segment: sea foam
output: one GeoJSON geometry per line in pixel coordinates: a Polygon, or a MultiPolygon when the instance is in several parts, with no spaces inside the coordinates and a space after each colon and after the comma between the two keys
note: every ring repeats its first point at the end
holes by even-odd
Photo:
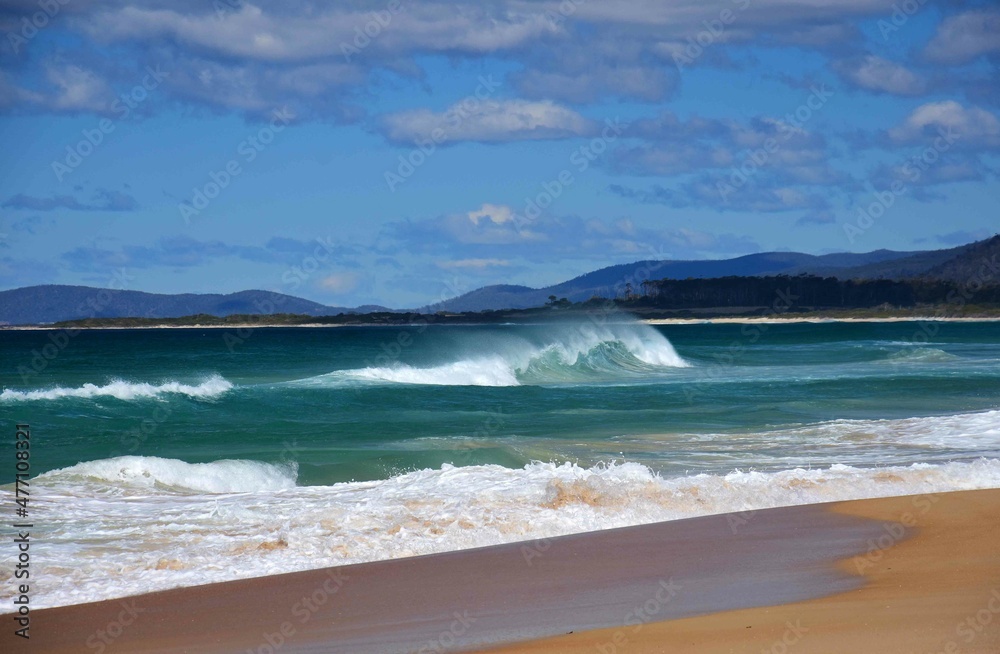
{"type": "MultiPolygon", "coordinates": [[[[88,463],[38,476],[36,507],[46,515],[46,536],[37,543],[39,591],[32,601],[41,607],[86,602],[169,588],[345,564],[412,556],[704,515],[839,500],[1000,487],[1000,460],[862,468],[836,464],[822,469],[792,469],[773,472],[749,471],[664,478],[639,463],[582,467],[573,464],[533,463],[518,470],[492,465],[415,470],[385,480],[292,488],[292,469],[246,461],[219,461],[202,465],[136,456],[88,463]],[[57,563],[72,559],[73,567],[57,563]]],[[[1,564],[0,580],[13,573],[8,564],[1,564]]]]}
{"type": "Polygon", "coordinates": [[[222,460],[205,463],[193,463],[157,457],[123,456],[110,459],[87,462],[41,474],[37,478],[42,484],[48,481],[69,482],[76,480],[108,485],[112,489],[130,491],[160,489],[181,492],[216,493],[232,493],[275,490],[295,487],[297,473],[297,463],[275,464],[245,460],[222,460]]]}
{"type": "Polygon", "coordinates": [[[65,398],[81,398],[112,397],[122,400],[132,400],[144,398],[155,398],[167,394],[178,394],[196,398],[212,398],[223,394],[233,388],[232,383],[218,375],[213,375],[201,383],[193,385],[172,381],[159,384],[114,380],[104,385],[88,383],[76,388],[57,387],[43,390],[24,391],[5,389],[0,394],[0,401],[12,402],[25,401],[58,400],[65,398]]]}

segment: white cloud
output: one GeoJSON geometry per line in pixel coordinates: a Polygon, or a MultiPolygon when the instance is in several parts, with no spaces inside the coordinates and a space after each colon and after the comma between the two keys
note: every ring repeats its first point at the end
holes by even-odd
{"type": "Polygon", "coordinates": [[[992,146],[1000,144],[1000,122],[995,115],[983,109],[975,107],[964,107],[956,101],[949,100],[924,104],[918,107],[897,127],[889,130],[888,134],[891,140],[898,143],[905,143],[925,141],[929,137],[936,137],[941,130],[954,134],[957,139],[968,146],[992,146]]]}
{"type": "Polygon", "coordinates": [[[951,64],[964,63],[984,54],[1000,52],[1000,11],[994,9],[969,11],[943,20],[934,37],[925,49],[925,55],[933,61],[951,64]]]}
{"type": "Polygon", "coordinates": [[[437,266],[444,269],[466,269],[481,270],[494,267],[505,267],[511,265],[511,261],[506,259],[486,258],[476,258],[474,259],[463,259],[437,262],[437,266]]]}
{"type": "Polygon", "coordinates": [[[48,102],[53,108],[63,111],[91,111],[100,113],[107,110],[115,96],[108,84],[93,72],[76,65],[58,66],[53,64],[46,67],[46,78],[57,90],[48,102]]]}
{"type": "Polygon", "coordinates": [[[510,221],[513,216],[513,211],[509,206],[484,203],[478,210],[472,211],[467,214],[470,221],[478,226],[481,219],[486,219],[496,224],[502,224],[510,221]]]}
{"type": "Polygon", "coordinates": [[[595,132],[595,123],[572,110],[549,101],[505,100],[488,100],[457,103],[445,111],[439,113],[424,109],[402,112],[385,116],[380,129],[389,141],[408,144],[433,138],[440,142],[474,141],[488,143],[516,141],[557,139],[588,135],[595,132]]]}
{"type": "Polygon", "coordinates": [[[924,92],[926,85],[923,79],[903,66],[874,55],[869,55],[864,58],[841,63],[836,67],[839,73],[849,81],[862,88],[870,91],[887,93],[897,95],[916,95],[924,92]]]}
{"type": "Polygon", "coordinates": [[[403,10],[394,13],[383,2],[367,2],[367,6],[299,3],[293,5],[262,8],[247,1],[217,20],[212,3],[204,3],[204,13],[184,13],[180,10],[129,6],[96,12],[85,24],[90,36],[107,41],[139,40],[159,37],[174,40],[217,55],[273,62],[305,61],[321,57],[344,57],[344,45],[364,48],[367,55],[392,54],[409,51],[488,53],[514,48],[545,35],[560,32],[560,27],[552,17],[538,11],[493,10],[472,3],[456,7],[454,3],[403,3],[403,10]],[[375,36],[356,42],[357,29],[375,36]]]}
{"type": "Polygon", "coordinates": [[[334,294],[347,294],[356,289],[359,285],[362,279],[361,274],[354,272],[340,272],[326,276],[319,281],[320,287],[334,294]]]}

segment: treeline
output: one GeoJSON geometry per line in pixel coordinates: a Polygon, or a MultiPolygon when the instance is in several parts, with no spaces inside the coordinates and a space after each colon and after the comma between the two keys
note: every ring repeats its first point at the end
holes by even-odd
{"type": "Polygon", "coordinates": [[[832,277],[801,275],[796,276],[746,277],[734,276],[717,278],[674,280],[668,279],[644,281],[637,293],[628,288],[618,302],[624,306],[676,309],[718,307],[757,307],[768,306],[783,298],[798,307],[815,309],[832,308],[867,308],[885,305],[902,308],[922,305],[955,304],[1000,305],[1000,285],[962,284],[946,281],[910,280],[842,280],[832,277]]]}

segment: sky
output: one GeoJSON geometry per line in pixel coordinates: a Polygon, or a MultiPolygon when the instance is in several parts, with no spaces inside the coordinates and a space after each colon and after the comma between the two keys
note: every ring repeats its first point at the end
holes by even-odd
{"type": "Polygon", "coordinates": [[[420,307],[489,284],[550,285],[605,266],[639,260],[724,258],[777,249],[808,252],[935,249],[969,242],[998,232],[1000,138],[1000,6],[996,2],[755,0],[387,0],[342,2],[234,0],[0,0],[0,288],[70,283],[166,293],[267,289],[338,306],[420,307]]]}

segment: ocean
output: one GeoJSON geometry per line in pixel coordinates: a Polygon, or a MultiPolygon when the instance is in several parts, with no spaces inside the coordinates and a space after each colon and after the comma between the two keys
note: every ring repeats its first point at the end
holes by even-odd
{"type": "MultiPolygon", "coordinates": [[[[827,501],[1000,486],[1000,323],[942,322],[645,325],[622,315],[533,325],[121,330],[66,332],[0,330],[0,424],[5,432],[0,478],[5,540],[12,533],[15,423],[30,424],[33,608],[80,603],[162,589],[336,565],[432,553],[709,514],[827,501]]],[[[0,593],[5,604],[13,586],[13,558],[0,561],[0,593]]]]}

